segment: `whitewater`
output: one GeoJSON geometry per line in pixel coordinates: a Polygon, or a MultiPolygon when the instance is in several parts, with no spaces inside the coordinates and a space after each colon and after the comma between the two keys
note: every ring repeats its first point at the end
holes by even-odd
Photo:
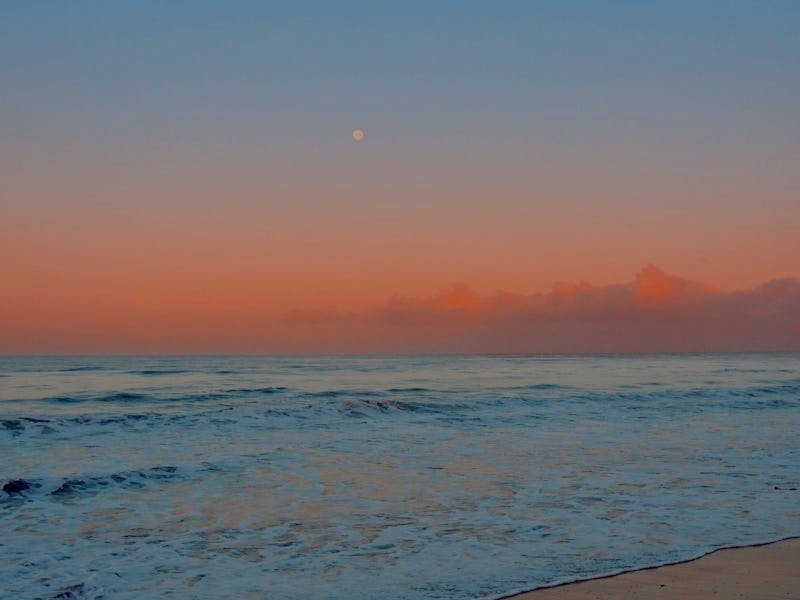
{"type": "Polygon", "coordinates": [[[531,587],[687,558],[718,547],[766,541],[800,533],[800,354],[710,354],[634,356],[155,357],[0,357],[0,486],[0,588],[4,597],[47,598],[66,593],[85,598],[191,597],[196,598],[492,598],[531,587]]]}

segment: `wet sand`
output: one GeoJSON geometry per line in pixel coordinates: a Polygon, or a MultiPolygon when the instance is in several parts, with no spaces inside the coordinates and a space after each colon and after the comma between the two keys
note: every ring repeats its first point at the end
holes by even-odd
{"type": "Polygon", "coordinates": [[[600,599],[672,599],[699,600],[708,598],[787,599],[800,599],[800,537],[767,544],[719,550],[690,561],[624,573],[617,575],[538,589],[507,597],[516,600],[577,600],[600,599]]]}

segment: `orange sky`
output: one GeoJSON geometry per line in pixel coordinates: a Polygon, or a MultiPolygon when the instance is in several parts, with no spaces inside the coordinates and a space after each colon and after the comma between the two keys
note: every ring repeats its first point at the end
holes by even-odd
{"type": "MultiPolygon", "coordinates": [[[[547,272],[552,266],[526,269],[522,260],[493,271],[486,263],[472,275],[485,283],[481,291],[464,283],[435,286],[428,284],[450,266],[447,261],[419,251],[418,241],[412,256],[377,240],[358,240],[345,249],[325,248],[321,241],[280,245],[253,225],[238,229],[238,236],[220,237],[199,231],[160,240],[128,229],[100,237],[80,228],[48,237],[45,245],[17,243],[15,260],[2,266],[6,289],[0,301],[0,351],[7,353],[166,353],[263,352],[272,353],[341,352],[591,352],[757,350],[800,349],[800,281],[786,278],[778,287],[760,287],[751,292],[731,291],[669,275],[653,266],[642,269],[632,283],[605,285],[599,277],[577,282],[556,282],[549,288],[523,273],[547,272]],[[518,286],[505,285],[516,276],[518,286]]],[[[469,261],[470,248],[467,243],[452,265],[469,261]]],[[[530,251],[532,256],[548,256],[545,248],[530,251]]]]}
{"type": "MultiPolygon", "coordinates": [[[[180,172],[163,175],[153,165],[135,178],[129,169],[59,173],[38,178],[22,170],[6,175],[8,201],[0,228],[2,295],[0,299],[0,352],[254,352],[459,350],[455,340],[374,344],[368,324],[359,324],[363,340],[347,340],[324,329],[297,329],[280,322],[281,315],[298,310],[330,310],[359,314],[383,305],[391,296],[425,297],[455,281],[463,281],[485,296],[501,291],[526,294],[548,291],[555,281],[587,281],[596,287],[626,281],[648,262],[692,280],[707,282],[728,291],[752,288],[772,279],[797,276],[800,259],[797,210],[791,190],[764,187],[729,174],[694,183],[662,175],[655,181],[647,180],[644,168],[613,176],[613,168],[585,167],[572,175],[536,164],[486,167],[476,176],[465,166],[453,173],[422,165],[418,177],[360,169],[389,143],[377,142],[377,149],[347,141],[333,154],[343,168],[304,179],[302,169],[272,174],[240,166],[204,172],[196,163],[180,172]],[[770,204],[771,210],[760,210],[761,200],[770,204]]],[[[515,341],[508,351],[526,348],[515,341]]]]}
{"type": "MultiPolygon", "coordinates": [[[[0,20],[0,82],[0,352],[245,352],[457,350],[464,331],[445,331],[427,341],[422,331],[399,332],[369,320],[394,297],[423,299],[462,281],[481,299],[549,293],[555,281],[585,281],[598,288],[630,282],[646,264],[730,292],[756,288],[772,279],[800,277],[800,198],[797,25],[800,13],[788,4],[765,11],[748,3],[653,5],[634,12],[620,7],[525,3],[502,8],[473,2],[460,8],[457,27],[446,2],[366,8],[252,3],[238,12],[215,2],[199,7],[92,4],[71,11],[22,2],[0,20]],[[359,316],[349,335],[333,323],[301,324],[284,318],[299,311],[359,316]],[[353,141],[355,128],[364,128],[365,140],[353,141]]],[[[525,343],[490,319],[487,344],[468,342],[478,349],[556,351],[561,344],[525,343]]],[[[573,331],[571,348],[596,348],[573,331]]],[[[637,348],[632,331],[613,348],[637,348]]]]}

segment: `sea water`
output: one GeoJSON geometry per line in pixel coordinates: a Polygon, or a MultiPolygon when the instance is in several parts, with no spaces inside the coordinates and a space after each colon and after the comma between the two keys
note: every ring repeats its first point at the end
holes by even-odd
{"type": "Polygon", "coordinates": [[[22,478],[32,486],[19,493],[0,492],[0,593],[5,597],[51,597],[61,593],[90,598],[198,597],[275,598],[489,598],[530,587],[691,557],[720,546],[753,543],[800,533],[800,354],[749,355],[398,357],[0,357],[0,483],[22,478]]]}

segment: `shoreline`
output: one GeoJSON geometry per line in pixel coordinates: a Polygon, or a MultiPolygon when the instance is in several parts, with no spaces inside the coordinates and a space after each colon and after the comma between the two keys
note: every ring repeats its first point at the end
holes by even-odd
{"type": "Polygon", "coordinates": [[[760,589],[771,597],[795,598],[779,594],[790,593],[800,596],[800,573],[795,573],[800,562],[800,534],[769,541],[720,547],[691,558],[623,570],[617,572],[545,585],[498,596],[493,600],[565,600],[585,598],[647,598],[657,594],[664,598],[680,596],[687,598],[702,598],[718,594],[722,597],[732,597],[749,584],[760,589]]]}

